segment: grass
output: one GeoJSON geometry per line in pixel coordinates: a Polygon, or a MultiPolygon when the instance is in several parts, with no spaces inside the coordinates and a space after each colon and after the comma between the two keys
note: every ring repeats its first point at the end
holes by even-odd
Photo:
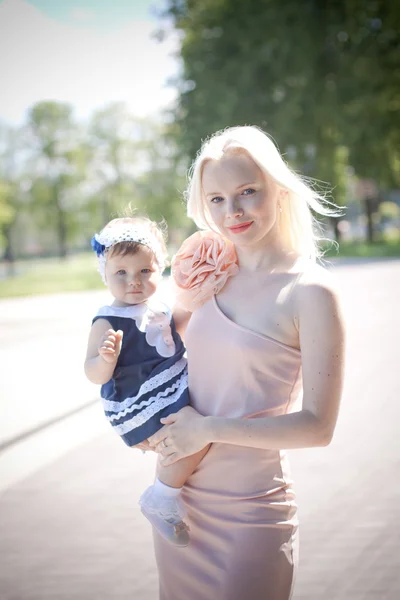
{"type": "Polygon", "coordinates": [[[325,254],[325,257],[353,257],[376,258],[381,258],[400,257],[400,241],[386,242],[378,242],[371,244],[360,241],[355,241],[351,242],[341,242],[338,251],[333,245],[329,247],[325,254]]]}
{"type": "Polygon", "coordinates": [[[104,289],[104,285],[97,270],[95,255],[86,253],[69,257],[64,260],[56,258],[50,258],[18,262],[15,266],[15,275],[0,279],[0,298],[23,296],[98,289],[104,289]]]}
{"type": "MultiPolygon", "coordinates": [[[[0,264],[0,298],[9,298],[13,297],[101,289],[105,288],[97,269],[96,259],[93,253],[83,253],[71,256],[64,260],[56,258],[50,258],[16,262],[14,276],[7,276],[6,266],[0,264]]],[[[326,258],[339,257],[360,257],[369,258],[400,257],[400,241],[395,241],[390,243],[378,242],[371,245],[361,242],[342,242],[338,253],[333,245],[325,253],[326,258]]]]}

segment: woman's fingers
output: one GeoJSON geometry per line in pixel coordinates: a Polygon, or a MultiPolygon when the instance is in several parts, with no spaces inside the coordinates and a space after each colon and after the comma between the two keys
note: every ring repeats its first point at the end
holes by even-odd
{"type": "Polygon", "coordinates": [[[160,421],[162,423],[165,425],[174,423],[177,419],[177,413],[171,413],[171,414],[164,418],[161,418],[160,421]]]}
{"type": "Polygon", "coordinates": [[[167,430],[166,425],[171,425],[176,421],[178,416],[177,413],[172,413],[164,418],[160,419],[160,422],[164,424],[162,428],[150,437],[149,436],[148,440],[151,446],[156,446],[166,439],[167,435],[167,430]]]}
{"type": "Polygon", "coordinates": [[[165,426],[158,431],[154,434],[148,438],[148,440],[151,446],[156,446],[162,442],[167,436],[166,430],[165,426]]]}

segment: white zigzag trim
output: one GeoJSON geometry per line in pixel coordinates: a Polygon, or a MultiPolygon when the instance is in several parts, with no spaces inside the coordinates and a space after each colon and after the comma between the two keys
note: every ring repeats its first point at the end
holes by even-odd
{"type": "Polygon", "coordinates": [[[117,414],[112,415],[107,417],[110,422],[115,421],[121,418],[134,411],[137,411],[144,407],[149,405],[163,397],[164,397],[175,391],[176,389],[180,387],[182,379],[187,379],[187,373],[184,373],[181,378],[176,381],[172,386],[164,390],[159,392],[156,396],[153,396],[143,401],[139,404],[134,405],[117,414]]]}
{"type": "Polygon", "coordinates": [[[152,378],[145,381],[141,386],[136,396],[127,398],[121,402],[108,400],[103,398],[102,401],[104,410],[110,412],[115,412],[117,413],[131,406],[143,395],[154,390],[155,389],[166,383],[180,373],[186,368],[187,362],[186,358],[182,357],[180,360],[164,371],[163,371],[152,378]]]}
{"type": "Polygon", "coordinates": [[[122,435],[139,427],[145,423],[158,412],[163,408],[172,404],[180,398],[183,392],[187,387],[187,379],[183,377],[180,381],[180,385],[178,389],[175,393],[159,402],[154,402],[142,412],[128,421],[114,427],[118,434],[122,435]]]}

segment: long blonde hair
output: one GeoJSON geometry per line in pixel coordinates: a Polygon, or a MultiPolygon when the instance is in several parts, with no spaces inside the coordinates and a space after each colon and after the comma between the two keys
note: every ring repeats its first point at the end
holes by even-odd
{"type": "Polygon", "coordinates": [[[210,160],[220,160],[226,153],[242,151],[249,155],[267,177],[272,178],[278,186],[288,192],[281,202],[280,229],[285,245],[303,256],[316,260],[321,254],[318,242],[321,238],[319,222],[313,217],[311,210],[320,215],[337,216],[341,214],[338,208],[310,186],[305,179],[294,172],[285,162],[274,143],[264,131],[254,126],[241,126],[226,129],[216,133],[204,142],[189,172],[189,184],[185,194],[187,202],[187,213],[200,229],[216,229],[209,214],[202,187],[202,174],[205,163],[210,160]]]}

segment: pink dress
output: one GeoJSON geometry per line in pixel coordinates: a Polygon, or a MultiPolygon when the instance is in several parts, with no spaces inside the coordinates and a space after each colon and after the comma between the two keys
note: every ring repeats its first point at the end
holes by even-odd
{"type": "MultiPolygon", "coordinates": [[[[191,539],[188,548],[175,548],[155,533],[156,558],[159,570],[160,600],[287,600],[291,597],[297,561],[298,537],[297,507],[285,451],[255,449],[226,444],[214,443],[184,487],[182,496],[187,508],[191,539]]],[[[221,312],[215,296],[192,314],[185,339],[188,355],[191,404],[202,414],[238,418],[254,418],[283,414],[290,411],[301,390],[301,357],[299,351],[266,336],[258,334],[234,323],[221,312]]]]}

